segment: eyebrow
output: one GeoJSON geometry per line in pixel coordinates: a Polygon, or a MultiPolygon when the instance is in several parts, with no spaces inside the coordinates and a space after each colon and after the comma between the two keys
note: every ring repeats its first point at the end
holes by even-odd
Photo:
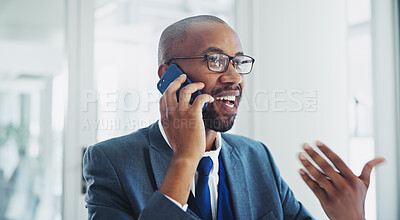
{"type": "MultiPolygon", "coordinates": [[[[201,53],[204,54],[208,52],[224,53],[225,52],[221,49],[216,47],[210,47],[208,48],[201,53]]],[[[235,55],[235,56],[240,55],[244,55],[244,53],[242,52],[237,52],[235,55]]]]}

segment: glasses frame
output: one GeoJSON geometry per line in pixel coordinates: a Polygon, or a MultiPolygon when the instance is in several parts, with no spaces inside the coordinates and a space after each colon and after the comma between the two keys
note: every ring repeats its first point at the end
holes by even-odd
{"type": "Polygon", "coordinates": [[[221,54],[226,56],[229,58],[229,62],[227,63],[232,63],[236,70],[235,62],[232,62],[235,58],[239,56],[243,56],[251,59],[252,61],[250,70],[246,73],[240,73],[238,74],[245,75],[249,74],[252,70],[254,65],[255,59],[247,55],[244,55],[230,56],[226,54],[222,53],[209,53],[211,54],[202,55],[184,56],[182,56],[174,57],[168,60],[169,61],[165,63],[168,65],[170,65],[171,61],[177,59],[207,59],[207,66],[210,71],[220,73],[226,72],[229,66],[229,64],[225,66],[224,70],[220,71],[215,71],[210,69],[210,61],[209,57],[212,55],[217,54],[221,54]]]}

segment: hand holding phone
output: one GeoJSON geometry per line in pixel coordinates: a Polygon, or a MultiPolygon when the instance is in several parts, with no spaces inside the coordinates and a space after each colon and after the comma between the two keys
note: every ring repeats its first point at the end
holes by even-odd
{"type": "Polygon", "coordinates": [[[183,191],[182,189],[189,185],[193,179],[196,168],[206,149],[206,132],[201,109],[205,104],[215,101],[211,95],[207,94],[198,95],[192,104],[188,104],[193,93],[196,93],[204,88],[205,84],[200,82],[193,82],[187,81],[188,84],[183,88],[182,87],[187,79],[187,75],[173,71],[169,68],[170,73],[165,73],[157,86],[163,94],[159,101],[160,107],[160,121],[168,143],[173,153],[168,170],[160,187],[159,191],[182,204],[186,203],[190,190],[183,191]],[[176,95],[181,87],[182,91],[180,97],[176,95]],[[175,72],[175,76],[170,77],[171,72],[175,72]],[[177,97],[179,97],[180,101],[178,104],[177,97]]]}
{"type": "MultiPolygon", "coordinates": [[[[163,94],[170,84],[171,83],[181,75],[185,73],[181,70],[181,68],[176,64],[171,64],[170,66],[161,78],[157,84],[157,87],[159,91],[163,94]]],[[[185,82],[183,83],[181,87],[176,93],[178,102],[179,102],[179,94],[182,88],[186,86],[187,85],[192,83],[192,81],[187,77],[185,82]]],[[[198,96],[202,94],[200,91],[196,91],[196,92],[192,94],[189,103],[192,105],[197,96],[198,96]]],[[[205,103],[204,107],[203,105],[202,111],[204,111],[208,104],[209,103],[205,103]]]]}

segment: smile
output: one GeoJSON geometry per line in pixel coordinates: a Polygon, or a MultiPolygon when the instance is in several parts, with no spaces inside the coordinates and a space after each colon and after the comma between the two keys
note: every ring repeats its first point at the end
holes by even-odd
{"type": "Polygon", "coordinates": [[[223,103],[224,104],[229,107],[232,108],[236,107],[235,106],[235,104],[236,96],[219,96],[221,97],[216,97],[217,102],[218,101],[222,101],[223,103]]]}

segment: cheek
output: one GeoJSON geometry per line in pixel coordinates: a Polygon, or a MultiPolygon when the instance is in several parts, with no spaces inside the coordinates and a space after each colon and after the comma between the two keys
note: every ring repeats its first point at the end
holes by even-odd
{"type": "MultiPolygon", "coordinates": [[[[207,76],[200,80],[202,82],[206,85],[205,86],[202,90],[201,92],[204,93],[210,94],[211,92],[217,88],[217,82],[218,78],[217,77],[207,76]]],[[[211,75],[210,73],[209,75],[211,75]]]]}
{"type": "Polygon", "coordinates": [[[193,82],[204,82],[206,81],[205,76],[206,78],[209,74],[209,71],[206,64],[194,62],[190,63],[188,61],[185,66],[186,73],[193,82]]]}
{"type": "Polygon", "coordinates": [[[216,73],[209,71],[207,67],[206,67],[205,71],[202,67],[197,68],[199,69],[192,69],[192,71],[190,74],[189,78],[194,82],[203,82],[205,85],[205,87],[200,91],[204,94],[208,93],[207,94],[211,93],[212,90],[216,88],[216,86],[218,83],[218,79],[219,75],[216,73]]]}

